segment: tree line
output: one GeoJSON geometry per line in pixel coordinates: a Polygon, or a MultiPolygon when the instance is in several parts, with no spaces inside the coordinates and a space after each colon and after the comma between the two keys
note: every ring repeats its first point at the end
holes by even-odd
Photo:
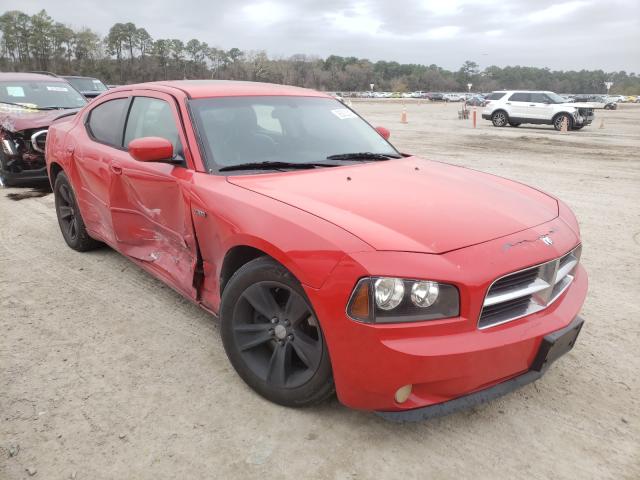
{"type": "Polygon", "coordinates": [[[473,84],[472,91],[489,91],[499,89],[533,89],[550,90],[562,93],[605,93],[604,81],[613,81],[611,93],[640,94],[640,77],[634,73],[594,71],[552,71],[546,68],[515,66],[490,66],[481,70],[476,62],[467,61],[456,71],[447,70],[436,65],[406,64],[332,55],[325,58],[300,54],[284,58],[270,58],[264,50],[245,51],[235,48],[225,50],[195,39],[153,39],[146,29],[130,22],[114,24],[104,38],[89,28],[76,30],[50,17],[45,10],[33,15],[13,10],[0,15],[0,71],[50,71],[61,75],[68,74],[95,76],[109,84],[122,84],[171,79],[226,79],[260,81],[294,85],[329,91],[368,91],[372,82],[376,91],[466,91],[468,82],[473,84]]]}

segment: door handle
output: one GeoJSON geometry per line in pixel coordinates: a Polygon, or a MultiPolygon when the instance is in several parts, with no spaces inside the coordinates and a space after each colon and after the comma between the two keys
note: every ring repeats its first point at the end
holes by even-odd
{"type": "Polygon", "coordinates": [[[112,164],[110,166],[111,171],[115,174],[117,175],[121,175],[123,171],[122,167],[118,165],[112,164]]]}
{"type": "Polygon", "coordinates": [[[530,104],[528,105],[534,107],[537,105],[535,104],[530,104]]]}
{"type": "Polygon", "coordinates": [[[509,102],[505,102],[506,105],[511,105],[511,103],[509,102]]]}
{"type": "Polygon", "coordinates": [[[66,149],[67,153],[73,153],[75,149],[75,146],[71,145],[67,146],[66,149]]]}

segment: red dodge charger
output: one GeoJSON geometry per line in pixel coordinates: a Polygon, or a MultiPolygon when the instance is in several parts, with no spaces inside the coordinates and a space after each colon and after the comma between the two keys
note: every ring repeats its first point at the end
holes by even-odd
{"type": "Polygon", "coordinates": [[[73,116],[56,121],[48,131],[46,160],[62,234],[69,247],[83,252],[105,243],[221,319],[222,342],[232,365],[245,382],[266,399],[291,407],[319,402],[336,392],[340,402],[350,407],[377,411],[387,418],[403,421],[439,415],[496,397],[539,378],[553,361],[573,347],[583,322],[578,315],[587,293],[587,274],[579,262],[581,247],[578,223],[567,205],[546,193],[506,179],[401,153],[388,142],[389,131],[372,127],[355,112],[323,93],[292,87],[247,82],[175,81],[125,86],[107,92],[73,116]]]}

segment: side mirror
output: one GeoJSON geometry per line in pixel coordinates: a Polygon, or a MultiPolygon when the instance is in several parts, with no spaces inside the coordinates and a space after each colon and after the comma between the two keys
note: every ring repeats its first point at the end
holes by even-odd
{"type": "Polygon", "coordinates": [[[135,160],[143,162],[154,162],[171,160],[173,157],[173,145],[169,140],[159,137],[143,137],[132,140],[128,145],[128,152],[135,160]]]}
{"type": "Polygon", "coordinates": [[[390,137],[390,132],[387,128],[379,126],[380,127],[376,127],[376,131],[386,140],[388,140],[390,137]]]}

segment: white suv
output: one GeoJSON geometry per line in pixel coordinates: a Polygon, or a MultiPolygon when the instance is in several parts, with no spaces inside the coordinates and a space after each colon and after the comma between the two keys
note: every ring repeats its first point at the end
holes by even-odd
{"type": "Polygon", "coordinates": [[[591,123],[594,117],[593,106],[587,103],[567,103],[565,99],[555,93],[547,91],[499,91],[491,93],[487,98],[488,102],[482,112],[482,119],[491,120],[494,126],[499,127],[509,125],[516,127],[523,123],[553,125],[556,130],[560,130],[564,121],[566,120],[568,129],[578,130],[591,123]]]}

